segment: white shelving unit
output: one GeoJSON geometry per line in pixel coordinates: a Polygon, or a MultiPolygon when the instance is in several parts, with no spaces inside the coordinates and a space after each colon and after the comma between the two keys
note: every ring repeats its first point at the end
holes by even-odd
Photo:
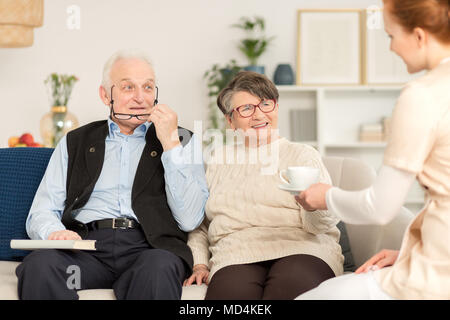
{"type": "Polygon", "coordinates": [[[329,143],[324,145],[324,148],[358,148],[365,149],[363,148],[372,149],[378,149],[387,147],[385,142],[350,142],[348,143],[329,143]]]}
{"type": "MultiPolygon", "coordinates": [[[[402,86],[372,86],[362,85],[360,86],[332,86],[328,87],[290,86],[277,86],[280,94],[279,105],[279,123],[280,135],[294,141],[291,133],[290,110],[296,109],[309,110],[316,110],[316,141],[298,141],[314,146],[323,156],[338,156],[356,158],[363,160],[378,170],[382,164],[384,150],[387,142],[360,142],[358,138],[360,126],[364,124],[381,122],[382,118],[391,116],[396,101],[402,90],[402,86]]],[[[424,205],[424,194],[417,181],[408,195],[406,206],[414,212],[418,212],[424,205]]]]}

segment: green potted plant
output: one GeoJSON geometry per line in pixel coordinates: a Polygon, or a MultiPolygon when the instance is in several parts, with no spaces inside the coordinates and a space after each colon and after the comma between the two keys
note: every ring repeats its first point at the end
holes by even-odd
{"type": "Polygon", "coordinates": [[[241,18],[239,23],[231,25],[233,27],[238,28],[244,30],[246,34],[246,37],[240,41],[238,47],[241,52],[245,55],[250,65],[244,68],[245,70],[249,70],[257,72],[264,74],[264,66],[258,66],[258,60],[262,54],[266,51],[268,46],[272,41],[274,37],[267,38],[265,35],[265,22],[264,18],[256,16],[255,18],[243,17],[241,18]]]}
{"type": "Polygon", "coordinates": [[[40,123],[41,135],[44,141],[44,145],[47,147],[55,147],[61,138],[69,131],[78,127],[78,121],[76,117],[66,109],[75,83],[79,80],[76,76],[53,73],[48,76],[44,82],[48,88],[51,108],[51,111],[44,115],[40,123]]]}
{"type": "Polygon", "coordinates": [[[216,100],[219,93],[233,78],[238,72],[242,70],[242,67],[239,66],[234,59],[233,59],[224,66],[220,66],[219,64],[214,64],[210,69],[205,72],[204,77],[207,81],[208,93],[209,98],[210,96],[209,111],[209,123],[210,128],[216,129],[225,130],[225,126],[224,115],[220,111],[216,104],[216,100]]]}

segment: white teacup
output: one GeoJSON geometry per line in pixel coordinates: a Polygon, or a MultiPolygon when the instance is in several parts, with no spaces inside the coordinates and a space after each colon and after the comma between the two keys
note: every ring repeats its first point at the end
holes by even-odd
{"type": "Polygon", "coordinates": [[[289,187],[295,189],[301,190],[305,190],[311,185],[319,181],[319,170],[318,168],[299,166],[289,167],[288,166],[287,170],[281,170],[279,175],[281,180],[289,187]],[[285,175],[287,177],[287,181],[283,176],[285,175]]]}

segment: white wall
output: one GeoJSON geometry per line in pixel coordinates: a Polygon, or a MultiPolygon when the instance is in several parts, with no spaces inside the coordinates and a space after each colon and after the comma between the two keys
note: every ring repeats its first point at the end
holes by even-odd
{"type": "Polygon", "coordinates": [[[122,48],[139,48],[148,51],[154,62],[160,93],[160,102],[168,104],[179,114],[179,125],[192,129],[195,120],[206,120],[208,109],[207,86],[202,74],[215,63],[224,63],[235,57],[240,64],[247,63],[235,45],[243,34],[241,30],[229,27],[243,16],[259,15],[265,17],[267,34],[276,36],[276,40],[259,62],[266,66],[266,73],[271,79],[277,63],[289,63],[295,68],[297,42],[296,38],[297,8],[365,8],[371,5],[382,5],[380,0],[185,0],[45,0],[44,26],[35,30],[34,46],[28,48],[0,49],[0,106],[1,110],[0,147],[6,147],[9,136],[30,132],[40,141],[39,120],[50,108],[46,88],[43,81],[52,72],[75,74],[81,79],[75,86],[69,105],[69,110],[77,115],[81,125],[107,117],[108,110],[99,99],[98,92],[104,62],[115,51],[122,48]],[[66,25],[69,15],[66,11],[73,3],[81,8],[81,30],[69,30],[66,25]]]}

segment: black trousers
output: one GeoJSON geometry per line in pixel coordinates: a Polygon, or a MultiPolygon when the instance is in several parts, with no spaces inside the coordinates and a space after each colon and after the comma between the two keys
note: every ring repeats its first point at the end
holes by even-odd
{"type": "Polygon", "coordinates": [[[78,299],[77,290],[90,289],[105,289],[112,288],[117,299],[165,299],[181,299],[182,283],[186,276],[186,268],[184,262],[177,255],[165,250],[152,248],[148,243],[142,230],[138,229],[103,229],[90,231],[87,239],[97,240],[96,245],[97,251],[56,250],[54,249],[36,250],[29,254],[16,269],[16,274],[18,278],[18,294],[20,299],[78,299]]]}
{"type": "Polygon", "coordinates": [[[303,293],[316,287],[322,282],[335,276],[331,268],[322,260],[314,256],[303,254],[297,254],[277,259],[248,264],[233,265],[225,267],[219,270],[213,275],[204,300],[291,300],[303,293]]]}

